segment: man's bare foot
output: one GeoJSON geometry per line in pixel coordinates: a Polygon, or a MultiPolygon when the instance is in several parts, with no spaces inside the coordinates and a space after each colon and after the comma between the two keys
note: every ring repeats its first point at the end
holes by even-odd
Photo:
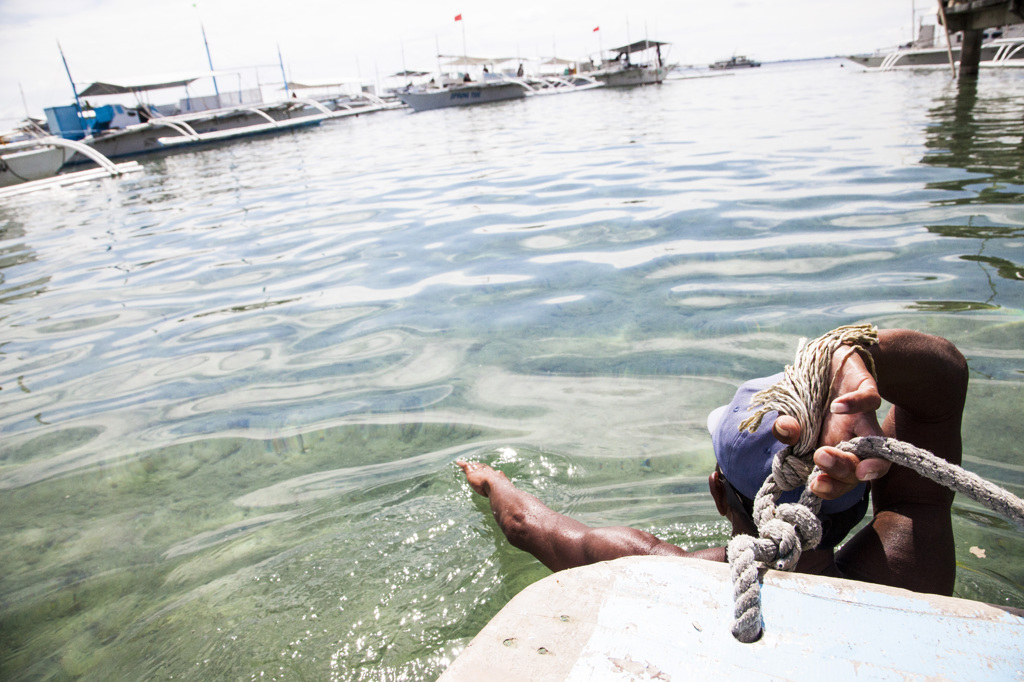
{"type": "Polygon", "coordinates": [[[489,496],[492,481],[501,479],[507,481],[507,476],[502,472],[495,470],[488,465],[480,462],[467,462],[463,460],[456,460],[456,463],[463,471],[469,484],[475,492],[485,497],[489,496]]]}

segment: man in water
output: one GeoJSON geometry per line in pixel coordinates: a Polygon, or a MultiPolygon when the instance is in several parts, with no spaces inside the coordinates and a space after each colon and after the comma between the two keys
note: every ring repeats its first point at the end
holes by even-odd
{"type": "MultiPolygon", "coordinates": [[[[946,339],[908,330],[880,330],[878,344],[867,348],[879,378],[875,379],[858,352],[844,345],[832,357],[833,376],[830,409],[824,418],[814,461],[823,472],[811,485],[812,492],[823,498],[823,540],[816,549],[802,552],[796,571],[859,580],[945,595],[951,595],[955,576],[954,542],[950,515],[953,493],[905,468],[880,459],[860,460],[831,446],[857,436],[883,435],[913,444],[959,466],[961,459],[960,427],[969,375],[963,355],[946,339]],[[865,514],[869,496],[874,518],[836,552],[835,548],[865,514]],[[881,426],[874,415],[883,398],[893,405],[881,426]]],[[[474,491],[488,498],[495,519],[511,545],[530,553],[554,571],[627,556],[646,555],[683,556],[726,562],[725,547],[688,552],[639,529],[624,527],[591,527],[547,508],[539,499],[516,488],[505,475],[483,463],[458,461],[474,491]]],[[[767,414],[755,435],[738,431],[753,392],[774,382],[777,376],[745,383],[729,406],[717,409],[708,419],[718,465],[707,481],[718,511],[731,522],[733,534],[758,535],[751,515],[752,499],[769,472],[774,452],[799,439],[800,425],[794,417],[767,414]]]]}

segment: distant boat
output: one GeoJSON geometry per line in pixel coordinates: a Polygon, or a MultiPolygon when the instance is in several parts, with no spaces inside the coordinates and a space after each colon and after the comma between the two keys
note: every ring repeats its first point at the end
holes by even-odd
{"type": "Polygon", "coordinates": [[[674,65],[665,65],[661,49],[670,43],[647,40],[643,40],[611,50],[617,55],[613,60],[603,60],[599,68],[584,73],[612,87],[658,84],[664,81],[674,65]],[[642,58],[638,63],[631,58],[635,54],[640,54],[642,58]]]}
{"type": "MultiPolygon", "coordinates": [[[[900,47],[877,51],[870,55],[853,55],[846,58],[867,68],[880,70],[903,69],[950,69],[950,57],[957,64],[960,60],[962,35],[958,33],[951,36],[952,42],[948,49],[943,39],[940,45],[935,36],[935,25],[921,25],[916,40],[900,47]]],[[[1024,24],[1017,24],[984,31],[980,52],[979,67],[1024,67],[1024,24]]]]}
{"type": "Polygon", "coordinates": [[[761,63],[750,59],[744,56],[734,56],[729,59],[718,61],[708,67],[715,70],[720,70],[761,67],[761,63]]]}

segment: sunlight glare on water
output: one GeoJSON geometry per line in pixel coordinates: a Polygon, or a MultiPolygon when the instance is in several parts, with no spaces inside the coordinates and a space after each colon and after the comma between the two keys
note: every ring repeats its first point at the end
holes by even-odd
{"type": "MultiPolygon", "coordinates": [[[[7,679],[434,679],[510,597],[549,571],[501,538],[484,499],[474,495],[452,462],[459,457],[492,462],[524,489],[590,525],[636,525],[691,550],[725,543],[727,530],[706,490],[714,461],[705,416],[746,379],[773,373],[791,359],[798,340],[853,321],[908,327],[949,337],[968,357],[972,380],[964,426],[965,466],[1018,494],[1024,493],[1024,428],[1019,417],[1024,376],[1024,80],[1019,73],[985,71],[975,85],[957,85],[944,73],[866,73],[833,59],[629,90],[602,90],[417,114],[399,110],[329,122],[317,129],[141,160],[144,174],[9,200],[0,206],[0,433],[0,542],[0,677],[7,679]]],[[[1024,608],[1024,538],[1004,520],[959,497],[955,505],[959,596],[1024,608]]]]}

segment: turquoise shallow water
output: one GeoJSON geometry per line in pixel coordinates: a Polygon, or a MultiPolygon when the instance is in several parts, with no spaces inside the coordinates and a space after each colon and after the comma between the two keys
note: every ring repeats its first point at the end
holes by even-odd
{"type": "MultiPolygon", "coordinates": [[[[0,543],[0,677],[7,679],[433,679],[510,596],[548,571],[507,545],[452,463],[460,455],[496,463],[524,488],[590,524],[635,524],[691,549],[723,543],[727,534],[705,489],[713,459],[704,417],[745,379],[774,372],[791,358],[798,339],[859,320],[938,333],[956,342],[970,361],[971,383],[965,427],[965,466],[1024,495],[1024,349],[1024,73],[984,71],[975,87],[958,86],[944,73],[868,73],[830,60],[762,67],[749,73],[425,113],[385,112],[283,136],[142,161],[146,172],[124,180],[15,199],[0,205],[0,543]]],[[[1024,534],[968,500],[955,504],[959,596],[1024,608],[1024,534]]]]}

